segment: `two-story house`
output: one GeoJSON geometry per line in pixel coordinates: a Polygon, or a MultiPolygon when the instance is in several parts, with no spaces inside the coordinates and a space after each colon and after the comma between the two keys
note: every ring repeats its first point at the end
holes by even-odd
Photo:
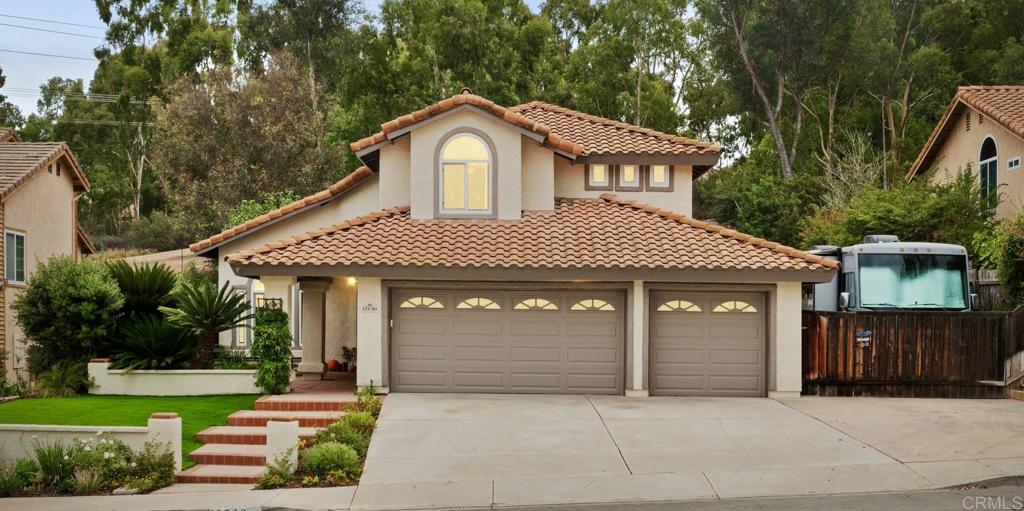
{"type": "Polygon", "coordinates": [[[982,195],[998,202],[996,209],[996,218],[1011,218],[1024,211],[1024,172],[1021,167],[1024,156],[1024,85],[1004,86],[961,86],[940,119],[906,176],[907,180],[923,177],[934,183],[946,182],[956,177],[957,173],[969,169],[977,181],[982,195]]]}
{"type": "Polygon", "coordinates": [[[93,246],[77,224],[77,202],[82,193],[88,190],[89,183],[69,147],[63,143],[44,143],[22,142],[13,129],[0,129],[0,223],[4,234],[0,252],[4,267],[2,311],[0,315],[0,334],[6,355],[5,369],[8,373],[25,377],[26,350],[29,342],[17,324],[11,305],[39,264],[56,255],[70,255],[75,257],[94,252],[93,246]]]}
{"type": "MultiPolygon", "coordinates": [[[[588,394],[766,396],[798,395],[801,389],[801,283],[831,280],[835,262],[691,218],[693,180],[717,163],[721,147],[537,102],[505,108],[465,90],[460,94],[383,124],[380,132],[350,145],[365,166],[325,190],[192,245],[193,252],[218,258],[220,279],[258,302],[269,297],[280,301],[293,318],[301,371],[321,372],[327,359],[340,357],[342,346],[358,347],[357,383],[379,385],[392,392],[584,393],[588,394]]],[[[224,343],[244,348],[251,334],[243,329],[225,335],[224,343]]]]}

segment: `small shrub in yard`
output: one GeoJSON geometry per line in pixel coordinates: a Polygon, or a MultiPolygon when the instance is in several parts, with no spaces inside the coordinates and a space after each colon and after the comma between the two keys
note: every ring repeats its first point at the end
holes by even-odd
{"type": "Polygon", "coordinates": [[[114,367],[124,369],[177,369],[186,365],[192,358],[196,348],[197,338],[193,331],[175,326],[158,314],[139,313],[128,319],[112,349],[112,358],[114,367]]]}
{"type": "Polygon", "coordinates": [[[293,451],[289,451],[278,456],[267,468],[265,475],[261,477],[257,483],[258,489],[272,489],[284,487],[296,480],[293,467],[290,460],[290,456],[293,451]]]}
{"type": "Polygon", "coordinates": [[[291,373],[291,352],[292,338],[288,328],[288,317],[284,311],[275,307],[262,307],[257,310],[253,342],[250,351],[257,363],[256,384],[265,392],[269,394],[280,394],[288,391],[291,373]]]}
{"type": "Polygon", "coordinates": [[[96,470],[77,468],[74,473],[75,485],[75,493],[79,495],[89,495],[94,494],[100,491],[104,484],[103,474],[96,470]]]}
{"type": "Polygon", "coordinates": [[[360,410],[370,413],[374,417],[378,417],[382,407],[382,401],[377,394],[379,389],[371,383],[370,385],[366,385],[358,389],[357,394],[357,401],[360,410]]]}
{"type": "Polygon", "coordinates": [[[69,396],[84,392],[90,386],[91,382],[87,372],[87,365],[85,361],[64,361],[55,365],[38,376],[34,389],[36,393],[44,397],[69,396]]]}
{"type": "Polygon", "coordinates": [[[173,452],[164,445],[147,442],[142,450],[134,454],[130,463],[131,471],[120,485],[125,487],[135,489],[144,494],[173,484],[175,479],[175,462],[173,452]]]}
{"type": "Polygon", "coordinates": [[[316,437],[316,443],[336,442],[350,446],[361,456],[365,456],[370,443],[371,436],[376,424],[376,419],[368,412],[357,412],[344,415],[337,421],[317,432],[316,437]]]}
{"type": "Polygon", "coordinates": [[[350,477],[357,476],[361,470],[359,456],[353,448],[347,445],[336,442],[324,442],[316,444],[302,452],[301,458],[306,469],[314,475],[340,473],[350,477]]]}
{"type": "Polygon", "coordinates": [[[59,493],[66,493],[74,489],[75,484],[74,473],[81,449],[78,444],[65,445],[63,442],[49,442],[37,443],[32,447],[38,469],[37,474],[37,481],[42,488],[59,493]]]}
{"type": "Polygon", "coordinates": [[[0,498],[16,496],[22,494],[28,487],[34,483],[38,468],[34,461],[26,459],[20,459],[13,462],[4,461],[0,463],[0,498]]]}
{"type": "Polygon", "coordinates": [[[215,284],[202,281],[184,282],[176,291],[174,297],[177,303],[175,307],[161,306],[159,309],[173,325],[194,331],[200,337],[190,367],[204,369],[212,366],[214,349],[218,342],[218,333],[245,325],[252,315],[248,313],[249,307],[244,296],[235,294],[226,282],[219,290],[215,284]]]}

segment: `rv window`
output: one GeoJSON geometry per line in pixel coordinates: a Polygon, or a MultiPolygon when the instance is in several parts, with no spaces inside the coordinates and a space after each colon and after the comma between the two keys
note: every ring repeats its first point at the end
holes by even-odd
{"type": "Polygon", "coordinates": [[[859,306],[867,308],[961,309],[967,308],[965,289],[966,275],[965,257],[956,255],[910,254],[858,254],[859,270],[859,306]]]}

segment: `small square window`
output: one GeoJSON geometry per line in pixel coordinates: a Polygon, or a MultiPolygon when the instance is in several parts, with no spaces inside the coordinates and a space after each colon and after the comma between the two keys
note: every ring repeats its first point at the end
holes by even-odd
{"type": "Polygon", "coordinates": [[[616,190],[637,191],[642,190],[641,170],[639,165],[629,164],[618,166],[616,190]]]}
{"type": "Polygon", "coordinates": [[[1007,162],[1007,170],[1011,171],[1020,169],[1021,165],[1021,156],[1016,156],[1011,158],[1007,162]]]}
{"type": "Polygon", "coordinates": [[[586,167],[586,189],[591,190],[608,190],[612,189],[611,176],[611,167],[606,164],[588,164],[586,167]]]}
{"type": "Polygon", "coordinates": [[[647,169],[647,182],[649,190],[658,191],[671,191],[672,187],[672,167],[668,165],[650,165],[647,169]]]}

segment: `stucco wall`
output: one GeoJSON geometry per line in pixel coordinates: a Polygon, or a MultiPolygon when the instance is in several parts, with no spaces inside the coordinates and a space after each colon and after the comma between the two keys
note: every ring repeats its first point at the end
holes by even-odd
{"type": "Polygon", "coordinates": [[[394,144],[386,145],[380,149],[379,164],[379,207],[384,208],[396,206],[405,206],[410,204],[410,136],[405,136],[396,140],[394,144]]]}
{"type": "Polygon", "coordinates": [[[598,191],[585,189],[585,173],[583,164],[571,162],[564,158],[554,158],[554,165],[555,176],[554,187],[555,197],[586,198],[597,198],[603,193],[613,193],[627,199],[636,200],[650,204],[660,208],[677,212],[688,216],[692,216],[692,166],[674,165],[674,187],[672,192],[638,191],[598,191]]]}
{"type": "Polygon", "coordinates": [[[255,369],[222,370],[111,370],[109,362],[89,362],[88,367],[88,375],[94,379],[94,384],[87,393],[98,395],[176,396],[187,396],[233,394],[258,394],[262,393],[255,383],[255,369]]]}
{"type": "Polygon", "coordinates": [[[530,211],[549,211],[554,209],[554,160],[562,157],[556,157],[552,151],[532,140],[523,137],[521,142],[522,146],[522,209],[530,211]]]}
{"type": "Polygon", "coordinates": [[[1007,171],[1007,160],[1019,156],[1024,158],[1024,141],[1003,128],[996,122],[987,117],[979,124],[979,114],[976,110],[967,107],[962,114],[955,120],[951,131],[937,152],[929,173],[928,178],[931,182],[946,182],[954,178],[958,172],[969,165],[976,180],[978,179],[979,160],[982,143],[986,138],[991,136],[996,144],[998,159],[997,179],[1002,200],[996,211],[998,218],[1007,218],[1024,210],[1024,168],[1013,171],[1007,171]],[[971,115],[971,130],[966,132],[965,116],[971,115]]]}
{"type": "Polygon", "coordinates": [[[335,359],[343,362],[342,347],[353,348],[357,346],[356,331],[357,292],[358,280],[350,283],[347,277],[337,277],[332,279],[331,284],[326,293],[326,332],[327,330],[325,360],[335,359]]]}
{"type": "Polygon", "coordinates": [[[778,282],[774,293],[770,294],[770,308],[773,312],[770,322],[769,336],[768,379],[769,397],[798,397],[802,388],[802,319],[801,282],[778,282]]]}
{"type": "Polygon", "coordinates": [[[435,197],[438,192],[439,183],[436,170],[438,160],[435,156],[439,144],[446,135],[457,129],[470,128],[481,131],[493,142],[496,153],[495,183],[497,196],[494,206],[498,219],[520,219],[522,207],[521,188],[522,184],[521,167],[521,133],[496,117],[468,109],[464,109],[437,119],[410,132],[411,141],[410,162],[411,176],[410,189],[415,191],[411,197],[411,217],[418,219],[434,218],[435,209],[435,197]]]}
{"type": "MultiPolygon", "coordinates": [[[[65,160],[61,163],[64,170],[60,176],[44,170],[36,173],[4,200],[4,229],[25,233],[25,271],[26,281],[34,272],[38,265],[53,256],[61,254],[72,255],[74,251],[74,192],[69,162],[65,160]]],[[[21,290],[21,286],[10,284],[4,288],[5,310],[5,337],[9,354],[5,367],[24,377],[26,339],[17,324],[11,305],[21,290]]]]}

